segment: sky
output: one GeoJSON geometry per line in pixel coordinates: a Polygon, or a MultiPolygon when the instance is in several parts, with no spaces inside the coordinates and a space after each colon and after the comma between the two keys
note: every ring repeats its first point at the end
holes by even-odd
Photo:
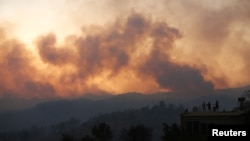
{"type": "Polygon", "coordinates": [[[250,1],[246,0],[212,0],[206,1],[192,0],[114,0],[16,0],[0,0],[0,97],[16,97],[33,98],[56,97],[78,97],[88,93],[98,94],[103,93],[119,94],[129,92],[153,93],[160,92],[193,92],[199,94],[208,93],[216,89],[238,87],[250,85],[250,62],[249,58],[250,48],[250,1]]]}

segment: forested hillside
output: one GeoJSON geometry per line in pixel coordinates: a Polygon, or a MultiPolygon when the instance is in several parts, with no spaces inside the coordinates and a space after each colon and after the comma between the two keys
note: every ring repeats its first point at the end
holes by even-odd
{"type": "Polygon", "coordinates": [[[166,104],[162,101],[161,101],[153,106],[145,106],[141,108],[135,109],[130,109],[108,113],[102,114],[93,118],[89,119],[87,122],[83,122],[79,119],[72,118],[67,121],[61,122],[52,126],[46,127],[41,127],[35,126],[31,128],[22,130],[17,132],[6,132],[0,134],[0,140],[4,140],[21,141],[19,140],[27,141],[31,141],[35,140],[38,141],[43,140],[54,141],[59,140],[57,141],[63,140],[68,137],[73,138],[76,140],[80,140],[84,137],[88,136],[91,137],[91,130],[94,126],[99,124],[104,123],[110,126],[110,129],[112,133],[112,140],[120,140],[122,131],[124,132],[127,129],[141,125],[151,130],[153,140],[160,140],[161,136],[163,136],[163,124],[166,123],[170,125],[174,124],[179,125],[179,115],[184,111],[183,107],[178,105],[166,104]]]}

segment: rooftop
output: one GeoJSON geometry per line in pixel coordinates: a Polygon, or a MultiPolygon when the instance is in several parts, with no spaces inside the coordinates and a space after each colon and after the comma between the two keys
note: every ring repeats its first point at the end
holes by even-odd
{"type": "Polygon", "coordinates": [[[236,111],[220,112],[215,111],[207,112],[187,112],[180,115],[184,117],[199,116],[238,116],[244,114],[250,110],[238,110],[240,111],[236,111]]]}

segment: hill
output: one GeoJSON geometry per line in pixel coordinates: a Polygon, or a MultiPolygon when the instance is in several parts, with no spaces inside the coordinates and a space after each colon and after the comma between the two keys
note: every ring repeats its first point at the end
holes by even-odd
{"type": "Polygon", "coordinates": [[[36,125],[37,126],[49,126],[53,124],[74,118],[79,119],[84,122],[91,118],[104,113],[108,113],[128,109],[134,109],[142,107],[147,105],[152,106],[160,101],[163,101],[167,104],[181,105],[186,108],[191,108],[194,106],[200,106],[203,100],[213,102],[218,99],[220,103],[220,109],[230,110],[237,105],[237,97],[241,95],[243,91],[246,87],[243,88],[239,88],[220,90],[216,91],[212,94],[192,97],[187,93],[160,93],[147,95],[138,93],[129,93],[117,95],[109,96],[101,99],[95,98],[83,98],[68,100],[65,99],[53,100],[37,104],[36,106],[25,109],[19,110],[14,110],[0,113],[0,132],[20,130],[26,128],[36,125]]]}

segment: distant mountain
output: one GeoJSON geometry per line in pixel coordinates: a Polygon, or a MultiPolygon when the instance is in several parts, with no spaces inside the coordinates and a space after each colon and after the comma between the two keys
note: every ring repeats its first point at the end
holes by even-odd
{"type": "MultiPolygon", "coordinates": [[[[37,104],[49,102],[61,100],[65,100],[61,98],[53,98],[55,99],[47,98],[42,98],[44,99],[39,98],[35,98],[29,99],[30,98],[25,98],[17,97],[19,98],[13,97],[6,97],[4,98],[0,98],[0,113],[6,112],[8,111],[21,110],[31,108],[36,106],[37,104]]],[[[81,97],[77,99],[87,99],[96,100],[100,100],[112,97],[112,95],[110,94],[98,94],[86,93],[81,97]]]]}
{"type": "Polygon", "coordinates": [[[1,98],[0,101],[0,113],[7,112],[5,111],[19,110],[26,109],[32,107],[33,107],[39,103],[46,101],[46,99],[30,99],[18,98],[8,97],[6,98],[1,98]]]}
{"type": "Polygon", "coordinates": [[[250,87],[243,87],[239,88],[220,90],[216,91],[212,94],[199,96],[200,95],[194,95],[191,97],[192,94],[184,93],[160,93],[147,95],[138,93],[127,93],[118,95],[108,96],[104,96],[100,99],[90,96],[77,99],[68,100],[62,99],[49,101],[40,103],[35,106],[26,109],[10,111],[6,112],[0,113],[0,132],[4,131],[19,130],[24,128],[28,128],[34,125],[41,126],[47,126],[63,121],[68,120],[73,117],[82,121],[86,121],[90,118],[102,114],[122,110],[139,108],[147,105],[152,106],[160,101],[163,101],[167,104],[181,105],[185,108],[191,108],[195,106],[199,107],[203,101],[210,101],[212,104],[215,100],[219,100],[220,104],[220,109],[230,110],[237,105],[237,97],[241,96],[241,95],[245,89],[249,89],[250,87]]]}

